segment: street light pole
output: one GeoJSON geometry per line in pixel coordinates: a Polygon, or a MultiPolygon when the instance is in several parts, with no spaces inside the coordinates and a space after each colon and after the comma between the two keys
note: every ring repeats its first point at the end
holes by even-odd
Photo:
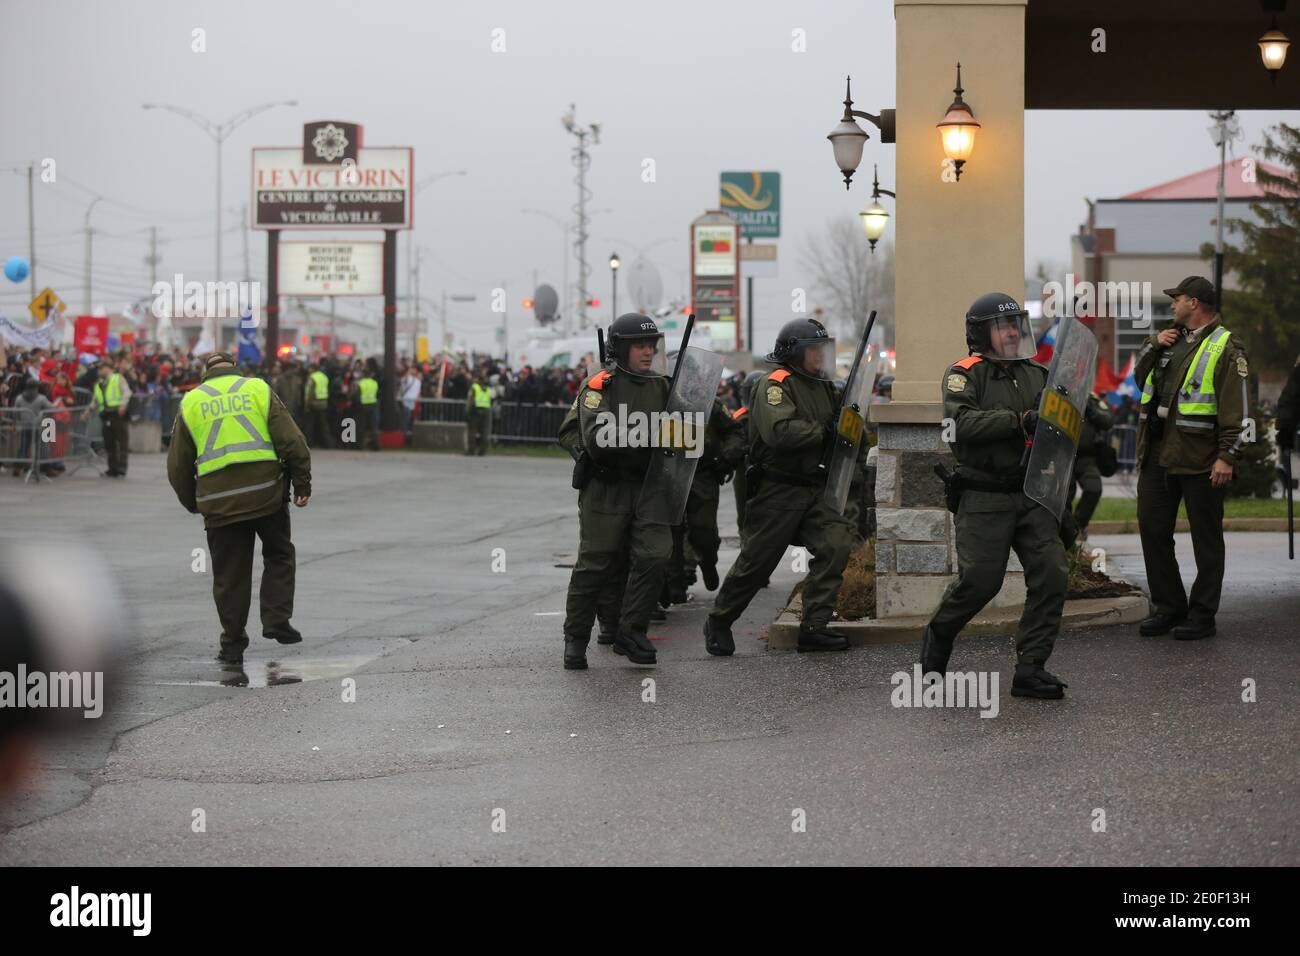
{"type": "Polygon", "coordinates": [[[92,237],[93,231],[90,224],[91,214],[95,206],[104,197],[96,196],[89,205],[86,211],[84,219],[85,245],[84,304],[84,314],[91,315],[93,310],[92,301],[92,268],[93,242],[92,237]]]}
{"type": "Polygon", "coordinates": [[[615,251],[610,257],[609,262],[612,278],[611,322],[618,318],[617,303],[617,281],[618,271],[621,264],[618,254],[615,251]]]}
{"type": "Polygon", "coordinates": [[[222,220],[221,200],[222,196],[222,149],[225,140],[233,130],[252,117],[277,106],[297,106],[297,100],[270,102],[250,108],[219,125],[206,117],[188,109],[170,104],[143,104],[143,109],[163,109],[184,117],[197,125],[214,140],[216,151],[216,197],[214,251],[215,272],[213,280],[221,281],[222,263],[221,224],[222,220]]]}
{"type": "Polygon", "coordinates": [[[1216,235],[1214,269],[1214,283],[1220,312],[1222,310],[1222,290],[1224,259],[1224,219],[1226,146],[1229,138],[1234,132],[1229,125],[1234,116],[1234,111],[1230,110],[1210,114],[1216,125],[1211,131],[1217,141],[1220,155],[1217,189],[1216,235]]]}

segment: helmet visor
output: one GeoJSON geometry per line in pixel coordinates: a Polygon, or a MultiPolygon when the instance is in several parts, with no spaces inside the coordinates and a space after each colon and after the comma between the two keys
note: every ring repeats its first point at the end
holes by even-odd
{"type": "Polygon", "coordinates": [[[651,336],[641,336],[634,338],[619,338],[617,363],[620,368],[634,375],[653,376],[667,376],[667,363],[664,336],[660,334],[651,336]]]}
{"type": "Polygon", "coordinates": [[[831,382],[836,376],[835,359],[835,338],[820,337],[816,339],[805,340],[796,345],[787,363],[795,371],[807,377],[831,382]]]}
{"type": "Polygon", "coordinates": [[[985,340],[978,352],[986,358],[1003,361],[1020,361],[1033,359],[1037,353],[1037,347],[1027,314],[996,316],[981,324],[985,340]]]}

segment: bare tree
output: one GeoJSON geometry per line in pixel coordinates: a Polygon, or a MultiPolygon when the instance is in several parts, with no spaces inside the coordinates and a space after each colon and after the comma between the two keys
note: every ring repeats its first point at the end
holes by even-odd
{"type": "Polygon", "coordinates": [[[815,296],[825,303],[832,315],[832,325],[839,337],[856,340],[861,334],[870,311],[875,309],[878,313],[876,326],[883,341],[891,346],[893,341],[895,299],[894,290],[893,245],[886,241],[879,242],[873,255],[856,216],[829,221],[822,233],[808,236],[800,257],[801,266],[813,276],[815,296]]]}

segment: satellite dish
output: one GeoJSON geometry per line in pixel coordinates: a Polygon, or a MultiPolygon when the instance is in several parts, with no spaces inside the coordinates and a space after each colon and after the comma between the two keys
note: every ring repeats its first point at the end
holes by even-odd
{"type": "Polygon", "coordinates": [[[545,326],[556,320],[559,303],[558,295],[555,289],[549,285],[543,284],[538,286],[533,296],[533,307],[536,319],[539,324],[545,326]]]}
{"type": "Polygon", "coordinates": [[[628,269],[628,289],[637,312],[647,314],[660,306],[663,300],[663,282],[657,267],[646,258],[639,256],[628,269]]]}

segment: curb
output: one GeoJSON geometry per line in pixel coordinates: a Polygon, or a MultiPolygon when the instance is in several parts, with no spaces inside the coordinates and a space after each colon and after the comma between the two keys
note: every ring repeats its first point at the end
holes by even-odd
{"type": "MultiPolygon", "coordinates": [[[[1120,597],[1066,600],[1062,617],[1062,630],[1136,624],[1149,615],[1149,603],[1146,595],[1141,592],[1120,597]]],[[[846,635],[852,645],[918,642],[929,617],[909,616],[885,620],[833,621],[829,628],[846,635]]],[[[960,632],[965,637],[985,637],[1014,634],[1022,612],[1022,607],[985,609],[960,632]]],[[[797,597],[766,630],[768,650],[793,651],[797,644],[801,605],[797,597]]]]}
{"type": "MultiPolygon", "coordinates": [[[[1287,520],[1283,518],[1224,518],[1223,531],[1248,532],[1287,532],[1287,520]]],[[[1088,532],[1098,534],[1137,534],[1139,529],[1136,518],[1119,521],[1093,521],[1089,523],[1088,532]]],[[[1176,532],[1187,533],[1190,529],[1187,519],[1179,518],[1176,523],[1176,532]]]]}

